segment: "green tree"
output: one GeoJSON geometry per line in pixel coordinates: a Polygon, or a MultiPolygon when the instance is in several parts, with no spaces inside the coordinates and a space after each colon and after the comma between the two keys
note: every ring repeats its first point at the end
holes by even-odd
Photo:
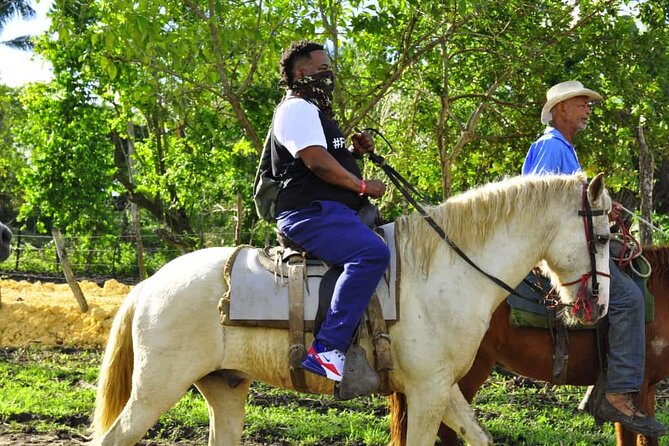
{"type": "MultiPolygon", "coordinates": [[[[13,0],[9,1],[4,1],[0,2],[0,33],[3,30],[8,22],[18,17],[26,19],[33,18],[35,15],[35,11],[32,6],[32,2],[28,0],[13,0]]],[[[13,48],[26,51],[30,50],[33,46],[30,39],[30,36],[24,35],[5,41],[0,42],[0,44],[13,48]]]]}
{"type": "MultiPolygon", "coordinates": [[[[517,172],[529,144],[542,130],[538,117],[547,87],[557,82],[574,77],[605,94],[604,107],[597,110],[592,129],[577,143],[586,169],[615,169],[614,184],[625,185],[634,177],[631,126],[645,116],[650,143],[657,144],[666,132],[663,115],[668,71],[649,63],[649,57],[666,60],[666,7],[656,0],[635,5],[641,25],[621,14],[622,0],[592,0],[575,4],[556,0],[466,0],[428,3],[411,0],[376,2],[321,0],[243,2],[231,0],[95,1],[55,0],[50,37],[42,39],[37,49],[53,63],[59,93],[52,101],[75,101],[78,107],[101,114],[96,120],[113,142],[105,144],[105,156],[88,160],[87,169],[104,179],[113,174],[112,186],[150,213],[164,239],[187,250],[201,242],[189,237],[208,228],[242,226],[251,231],[259,228],[250,200],[253,175],[273,108],[280,98],[277,63],[281,50],[292,40],[306,38],[327,42],[337,74],[336,108],[346,134],[361,126],[379,128],[395,146],[392,153],[377,139],[380,152],[435,202],[465,188],[517,172]],[[624,84],[625,73],[639,73],[632,84],[624,84]],[[236,209],[241,196],[246,210],[242,215],[236,209]],[[113,155],[113,169],[106,162],[113,155]]],[[[393,190],[381,203],[389,217],[405,210],[402,199],[393,190]]],[[[48,170],[34,171],[33,182],[49,184],[48,170]]],[[[72,120],[91,119],[84,113],[71,115],[72,120]]],[[[380,175],[367,163],[366,175],[380,175]]],[[[66,130],[56,127],[50,130],[57,136],[66,130]]]]}
{"type": "Polygon", "coordinates": [[[0,86],[0,145],[4,148],[0,152],[0,220],[6,223],[14,221],[23,200],[23,189],[20,184],[18,178],[23,170],[27,167],[27,154],[23,148],[16,143],[15,138],[16,129],[25,118],[25,114],[19,100],[19,94],[17,90],[6,86],[0,86]]]}
{"type": "Polygon", "coordinates": [[[110,215],[112,209],[110,205],[113,169],[111,143],[109,139],[108,111],[102,107],[84,102],[73,93],[64,90],[55,83],[50,85],[36,84],[26,88],[23,98],[25,109],[25,120],[17,136],[18,141],[30,154],[29,168],[24,170],[19,179],[25,192],[25,201],[21,209],[22,219],[35,218],[43,231],[48,219],[63,230],[91,234],[109,231],[110,215]]]}

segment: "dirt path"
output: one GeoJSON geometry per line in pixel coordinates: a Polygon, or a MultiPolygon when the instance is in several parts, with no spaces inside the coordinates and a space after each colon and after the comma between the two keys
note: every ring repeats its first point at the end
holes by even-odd
{"type": "Polygon", "coordinates": [[[52,445],[56,446],[73,445],[81,445],[85,444],[85,439],[65,438],[59,438],[59,435],[51,434],[38,434],[16,433],[11,434],[0,434],[0,446],[19,445],[52,445]]]}
{"type": "MultiPolygon", "coordinates": [[[[86,438],[75,436],[52,434],[9,433],[0,433],[0,446],[46,445],[57,446],[79,446],[88,444],[86,438]]],[[[183,441],[177,442],[168,442],[142,441],[136,444],[139,446],[166,446],[170,445],[187,446],[201,446],[206,444],[206,439],[202,442],[183,441]]],[[[280,443],[270,443],[242,442],[239,446],[285,446],[280,443]]]]}

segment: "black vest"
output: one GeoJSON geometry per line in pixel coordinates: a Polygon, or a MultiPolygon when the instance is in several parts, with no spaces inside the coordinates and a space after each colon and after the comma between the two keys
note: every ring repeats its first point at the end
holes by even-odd
{"type": "MultiPolygon", "coordinates": [[[[308,207],[314,200],[324,200],[340,202],[357,211],[363,204],[365,200],[358,193],[324,182],[311,172],[300,158],[294,158],[286,148],[278,142],[273,131],[271,136],[274,140],[272,151],[272,174],[284,182],[277,198],[277,213],[288,210],[298,210],[308,207]]],[[[326,117],[323,113],[319,111],[319,116],[327,143],[327,151],[347,170],[357,177],[362,178],[361,172],[354,158],[346,147],[345,138],[335,121],[326,117]]]]}

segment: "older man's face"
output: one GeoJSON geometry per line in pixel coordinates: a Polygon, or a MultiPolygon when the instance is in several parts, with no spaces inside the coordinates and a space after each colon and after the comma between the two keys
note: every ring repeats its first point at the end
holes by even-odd
{"type": "Polygon", "coordinates": [[[562,114],[562,118],[579,131],[583,130],[587,127],[589,120],[589,116],[591,112],[590,103],[590,99],[585,96],[578,96],[564,101],[558,104],[558,112],[562,114]]]}

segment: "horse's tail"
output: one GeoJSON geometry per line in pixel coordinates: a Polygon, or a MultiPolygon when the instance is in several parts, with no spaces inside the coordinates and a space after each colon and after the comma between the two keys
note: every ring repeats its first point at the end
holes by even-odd
{"type": "Polygon", "coordinates": [[[94,439],[99,439],[112,425],[122,410],[129,398],[131,389],[131,379],[134,367],[132,333],[132,322],[142,283],[139,283],[128,295],[119,309],[113,321],[99,375],[94,417],[92,427],[94,439]]]}
{"type": "Polygon", "coordinates": [[[390,441],[389,446],[406,446],[407,424],[407,410],[406,397],[403,393],[395,392],[390,395],[389,400],[390,428],[390,441]]]}

